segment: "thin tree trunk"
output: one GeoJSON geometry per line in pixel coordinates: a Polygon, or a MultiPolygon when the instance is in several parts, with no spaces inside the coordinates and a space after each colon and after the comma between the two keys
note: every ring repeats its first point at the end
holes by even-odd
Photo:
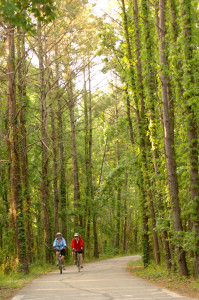
{"type": "MultiPolygon", "coordinates": [[[[180,231],[182,231],[182,225],[180,215],[180,210],[178,194],[178,183],[176,170],[176,166],[174,144],[174,136],[173,125],[173,120],[171,120],[171,113],[169,109],[169,103],[170,99],[168,97],[168,79],[165,71],[164,71],[167,67],[165,52],[166,48],[165,43],[165,0],[159,0],[159,22],[159,26],[160,30],[159,35],[159,49],[160,55],[161,73],[160,77],[161,79],[161,91],[162,99],[164,134],[165,156],[167,171],[167,175],[171,202],[173,213],[174,230],[177,237],[179,236],[180,231]]],[[[188,276],[188,272],[186,260],[185,256],[185,252],[183,251],[182,247],[179,243],[176,245],[180,274],[183,275],[188,276]]]]}
{"type": "MultiPolygon", "coordinates": [[[[117,203],[116,208],[117,212],[116,227],[116,240],[115,245],[119,252],[120,246],[120,226],[121,212],[120,214],[121,208],[121,189],[119,186],[117,189],[117,203]]],[[[120,151],[119,142],[117,138],[116,143],[116,150],[117,166],[119,166],[120,162],[120,151]]],[[[117,103],[116,104],[115,113],[116,121],[115,119],[116,125],[116,130],[118,136],[118,110],[117,103]]],[[[115,100],[117,101],[117,99],[115,100]]]]}
{"type": "Polygon", "coordinates": [[[156,221],[154,207],[152,194],[150,190],[150,184],[149,177],[147,173],[148,166],[147,165],[147,155],[146,155],[149,144],[148,144],[146,139],[147,135],[147,121],[145,105],[144,100],[144,95],[143,80],[141,67],[140,50],[139,24],[138,17],[138,9],[137,0],[134,0],[134,18],[136,33],[135,37],[136,43],[136,50],[137,64],[136,62],[137,69],[138,83],[139,85],[138,90],[141,107],[141,121],[139,125],[141,129],[140,134],[141,132],[141,141],[140,145],[142,150],[142,157],[144,168],[144,180],[146,184],[146,189],[149,205],[152,228],[154,254],[156,262],[158,265],[160,262],[160,260],[159,245],[157,233],[155,230],[156,226],[156,221]]]}
{"type": "Polygon", "coordinates": [[[17,86],[18,90],[18,96],[20,107],[20,115],[19,113],[20,121],[20,131],[22,137],[20,143],[21,148],[20,151],[21,168],[22,184],[23,184],[22,191],[25,205],[24,209],[25,215],[25,219],[26,235],[28,236],[27,243],[28,258],[31,259],[33,252],[33,241],[31,221],[31,201],[29,188],[28,177],[28,159],[26,147],[27,145],[27,141],[26,118],[27,99],[26,90],[26,65],[25,42],[24,38],[25,34],[22,30],[18,30],[17,48],[18,72],[17,71],[18,77],[18,82],[17,86]]]}
{"type": "MultiPolygon", "coordinates": [[[[94,198],[93,180],[92,169],[92,148],[93,138],[92,133],[93,135],[92,122],[92,102],[91,87],[90,68],[90,62],[88,64],[88,75],[89,91],[88,95],[89,103],[88,113],[89,123],[89,141],[88,139],[89,145],[88,155],[89,175],[89,180],[90,192],[91,200],[95,199],[94,198]]],[[[90,253],[90,242],[91,224],[91,207],[89,204],[87,215],[87,235],[88,249],[88,253],[90,253]]],[[[97,244],[97,248],[98,250],[98,246],[97,244]]],[[[89,59],[90,60],[90,56],[89,59]]]]}
{"type": "MultiPolygon", "coordinates": [[[[140,118],[138,108],[138,100],[136,87],[135,80],[135,73],[133,65],[132,53],[129,34],[128,27],[128,22],[126,12],[125,4],[124,0],[121,0],[122,4],[123,15],[124,21],[124,26],[125,36],[127,47],[128,58],[130,67],[130,73],[131,79],[130,77],[131,83],[131,88],[133,89],[134,93],[134,99],[136,107],[137,125],[138,123],[139,131],[140,129],[140,118]]],[[[145,266],[148,265],[149,261],[150,253],[149,243],[148,230],[148,217],[146,213],[146,209],[147,207],[145,201],[146,203],[146,195],[144,189],[144,182],[143,180],[139,181],[142,183],[140,187],[142,194],[142,204],[143,208],[142,212],[143,226],[143,233],[144,231],[143,238],[143,242],[144,262],[145,266]]],[[[141,176],[142,178],[142,174],[140,174],[141,176]]],[[[141,134],[140,137],[141,139],[141,134]]]]}
{"type": "Polygon", "coordinates": [[[125,175],[125,184],[124,201],[124,215],[123,232],[123,253],[124,255],[127,251],[127,196],[128,180],[128,174],[126,170],[125,175]]]}
{"type": "Polygon", "coordinates": [[[86,86],[86,75],[85,73],[86,71],[84,67],[84,90],[83,94],[84,104],[84,113],[85,127],[84,131],[85,135],[84,141],[85,141],[84,145],[85,145],[85,165],[86,185],[86,190],[85,188],[86,200],[85,207],[86,211],[85,220],[86,227],[87,233],[86,231],[87,239],[87,248],[89,253],[90,243],[90,212],[91,194],[90,175],[89,155],[89,125],[88,106],[88,96],[86,86]]]}
{"type": "Polygon", "coordinates": [[[41,23],[38,23],[38,43],[39,41],[38,50],[39,59],[40,81],[40,94],[41,108],[42,130],[42,201],[44,220],[44,233],[45,245],[46,261],[51,263],[52,255],[52,243],[51,238],[52,240],[50,229],[51,228],[49,211],[50,207],[49,198],[49,186],[48,171],[49,165],[48,144],[47,121],[46,95],[45,84],[45,74],[44,63],[43,58],[44,60],[44,54],[41,35],[41,23]]]}
{"type": "Polygon", "coordinates": [[[8,78],[8,99],[9,121],[9,142],[10,160],[11,158],[10,165],[10,197],[11,221],[11,225],[14,230],[15,236],[15,241],[17,256],[19,259],[20,268],[26,273],[28,272],[28,265],[26,247],[26,239],[24,219],[24,215],[22,193],[20,162],[19,134],[17,118],[16,88],[15,75],[15,51],[14,28],[11,24],[7,24],[7,32],[8,54],[7,58],[8,78]]]}
{"type": "MultiPolygon", "coordinates": [[[[56,84],[57,89],[57,104],[58,110],[57,114],[58,118],[58,146],[59,150],[60,168],[60,186],[59,197],[61,204],[61,208],[62,212],[61,217],[61,223],[62,233],[65,239],[67,239],[67,217],[66,210],[68,206],[67,191],[67,180],[66,175],[67,169],[66,160],[64,152],[64,148],[63,137],[64,136],[63,131],[62,111],[62,107],[61,102],[62,104],[61,98],[58,91],[59,91],[59,64],[57,59],[56,62],[55,66],[57,85],[56,84]]],[[[58,57],[58,45],[56,42],[55,51],[55,56],[58,57]]]]}
{"type": "MultiPolygon", "coordinates": [[[[58,232],[59,228],[58,220],[59,204],[59,196],[57,178],[58,180],[58,175],[57,156],[56,137],[54,119],[54,114],[52,106],[52,103],[51,106],[51,126],[52,130],[51,137],[52,141],[53,157],[53,179],[54,197],[54,232],[58,232]]],[[[65,238],[65,235],[64,236],[65,238]]]]}
{"type": "Polygon", "coordinates": [[[195,256],[196,261],[195,264],[195,276],[199,279],[199,173],[198,158],[199,154],[198,145],[198,126],[197,113],[196,115],[197,108],[195,104],[195,99],[198,95],[196,91],[197,88],[194,77],[196,68],[197,68],[198,64],[194,64],[194,45],[192,29],[195,24],[192,20],[193,20],[192,9],[192,5],[190,1],[184,0],[183,3],[184,32],[185,42],[184,46],[185,58],[185,68],[184,66],[185,74],[185,87],[186,93],[184,93],[184,97],[185,101],[187,117],[188,129],[189,146],[190,154],[189,152],[190,160],[190,181],[191,197],[195,210],[193,214],[193,220],[195,236],[195,247],[196,245],[195,256]]]}
{"type": "MultiPolygon", "coordinates": [[[[89,119],[89,175],[90,185],[91,197],[93,203],[94,197],[93,176],[92,156],[93,137],[93,131],[92,104],[91,85],[91,81],[90,62],[88,65],[88,73],[89,91],[89,115],[88,113],[89,119]]],[[[94,212],[93,219],[93,225],[94,243],[94,256],[95,258],[99,258],[99,246],[98,241],[97,222],[97,217],[94,212]]]]}
{"type": "Polygon", "coordinates": [[[76,140],[75,122],[74,111],[74,99],[73,95],[72,82],[71,78],[69,78],[69,85],[68,89],[69,95],[69,103],[70,119],[71,127],[72,141],[72,145],[73,165],[73,173],[74,193],[74,198],[75,218],[75,226],[81,225],[82,221],[80,220],[82,219],[79,213],[80,196],[80,192],[78,174],[78,163],[77,159],[76,140]]]}
{"type": "Polygon", "coordinates": [[[134,150],[134,139],[133,128],[132,124],[131,115],[130,103],[129,96],[127,88],[125,88],[126,98],[127,113],[129,128],[131,143],[131,144],[134,150]]]}

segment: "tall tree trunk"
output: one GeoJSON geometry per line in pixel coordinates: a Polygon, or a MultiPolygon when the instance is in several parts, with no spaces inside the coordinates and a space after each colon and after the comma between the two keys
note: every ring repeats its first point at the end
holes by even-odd
{"type": "MultiPolygon", "coordinates": [[[[91,85],[91,79],[90,62],[88,64],[88,72],[89,92],[89,106],[88,110],[89,122],[89,182],[91,194],[91,199],[93,204],[94,196],[93,177],[92,155],[93,137],[93,131],[92,104],[91,85]]],[[[95,258],[99,258],[99,247],[98,242],[97,223],[97,217],[94,211],[93,220],[93,225],[94,245],[94,256],[95,258]]],[[[90,56],[89,59],[90,60],[90,56]]]]}
{"type": "Polygon", "coordinates": [[[14,35],[15,31],[13,26],[7,23],[7,32],[8,54],[7,58],[8,78],[8,100],[9,122],[9,139],[10,163],[10,175],[9,179],[10,187],[10,198],[11,220],[11,226],[13,227],[15,235],[15,241],[17,256],[21,265],[22,270],[26,273],[28,272],[28,266],[26,246],[26,239],[24,219],[24,213],[22,193],[21,177],[20,162],[19,129],[17,119],[16,87],[15,76],[16,76],[15,63],[15,44],[14,35]]]}
{"type": "MultiPolygon", "coordinates": [[[[116,240],[115,245],[119,253],[120,245],[120,227],[121,212],[120,214],[121,208],[121,189],[119,186],[117,189],[117,202],[116,209],[117,213],[116,224],[116,240]]],[[[119,168],[120,160],[120,151],[119,142],[117,138],[116,143],[116,153],[117,165],[119,168]]],[[[116,125],[116,130],[118,136],[118,117],[119,119],[118,112],[118,107],[116,102],[115,113],[116,121],[115,119],[116,125]]],[[[116,100],[117,102],[117,97],[116,100]]]]}
{"type": "MultiPolygon", "coordinates": [[[[127,47],[127,52],[129,64],[130,72],[130,79],[131,87],[134,93],[134,98],[136,109],[137,123],[140,131],[140,125],[141,125],[139,112],[138,107],[138,99],[136,86],[135,81],[135,73],[133,65],[133,60],[131,47],[129,33],[128,26],[128,22],[124,0],[121,0],[122,4],[123,17],[124,25],[125,36],[127,47]]],[[[146,207],[147,209],[146,200],[146,195],[144,187],[144,181],[140,180],[141,184],[140,187],[142,194],[142,203],[143,211],[142,209],[143,229],[143,233],[144,231],[143,238],[143,244],[144,262],[145,266],[148,265],[150,256],[149,240],[148,233],[148,217],[146,213],[146,207]]],[[[140,135],[140,139],[141,137],[143,135],[140,135]]],[[[140,174],[141,176],[142,178],[142,174],[140,174]]]]}
{"type": "Polygon", "coordinates": [[[139,125],[141,130],[140,129],[141,137],[140,135],[141,141],[140,145],[142,152],[142,159],[144,167],[144,173],[143,175],[146,186],[147,198],[148,198],[150,214],[152,226],[154,256],[157,264],[161,263],[160,262],[159,244],[158,239],[157,233],[155,229],[156,227],[156,222],[154,206],[152,192],[151,194],[150,187],[150,182],[147,170],[148,170],[147,158],[147,154],[145,153],[149,152],[149,149],[150,145],[147,140],[147,130],[148,128],[145,105],[144,100],[144,95],[143,80],[141,63],[140,54],[140,40],[138,14],[138,9],[137,0],[134,0],[134,20],[136,32],[135,36],[136,46],[136,56],[137,60],[136,64],[137,68],[138,84],[138,91],[140,102],[141,111],[140,113],[141,117],[141,121],[139,125]]]}
{"type": "Polygon", "coordinates": [[[20,107],[20,115],[19,113],[20,121],[20,130],[22,138],[21,137],[20,145],[21,149],[20,150],[21,170],[22,182],[23,186],[22,187],[22,192],[24,200],[24,204],[25,220],[26,233],[28,237],[27,242],[28,258],[31,259],[33,252],[33,241],[31,221],[31,201],[29,188],[28,175],[28,157],[26,148],[27,144],[26,116],[27,101],[26,86],[26,64],[25,41],[25,34],[22,30],[18,30],[17,49],[17,54],[18,66],[17,68],[18,82],[17,86],[18,90],[18,96],[20,107]]]}
{"type": "Polygon", "coordinates": [[[197,85],[194,78],[198,65],[194,60],[194,52],[197,45],[194,45],[194,35],[192,31],[195,26],[193,19],[192,9],[193,10],[192,4],[189,0],[184,0],[182,3],[183,7],[182,12],[184,24],[184,38],[185,36],[184,51],[185,55],[184,68],[185,72],[184,77],[184,88],[186,92],[184,92],[184,97],[187,117],[188,129],[189,146],[190,164],[190,182],[191,196],[194,207],[193,219],[195,236],[196,241],[195,242],[196,247],[195,254],[195,274],[198,279],[199,277],[199,175],[198,158],[199,154],[198,145],[198,130],[197,107],[195,103],[195,100],[198,95],[196,91],[197,89],[197,85]]]}
{"type": "MultiPolygon", "coordinates": [[[[68,206],[67,191],[67,180],[66,176],[67,168],[65,155],[64,150],[63,135],[64,137],[63,131],[62,110],[62,100],[60,95],[59,94],[59,63],[57,59],[56,62],[55,66],[57,85],[56,84],[57,91],[57,104],[58,110],[57,114],[58,118],[58,146],[59,150],[60,168],[60,189],[59,194],[60,194],[59,198],[61,203],[61,208],[62,212],[61,219],[61,223],[62,233],[65,239],[67,239],[67,217],[66,210],[68,206]]],[[[58,45],[56,42],[55,49],[55,53],[56,59],[58,56],[58,45]]]]}
{"type": "Polygon", "coordinates": [[[51,233],[52,227],[51,229],[52,224],[50,224],[50,202],[49,200],[50,196],[49,191],[49,187],[48,170],[49,166],[48,143],[47,120],[46,94],[47,94],[45,87],[45,72],[44,63],[43,59],[44,59],[43,43],[41,33],[41,24],[39,21],[38,26],[38,44],[39,67],[40,75],[40,94],[41,108],[42,130],[42,201],[44,220],[44,233],[45,245],[46,261],[51,263],[52,257],[52,238],[51,233]]]}
{"type": "MultiPolygon", "coordinates": [[[[51,137],[52,141],[53,157],[53,179],[54,197],[54,232],[58,232],[59,228],[58,220],[59,204],[59,199],[58,184],[57,182],[58,178],[58,174],[57,157],[56,136],[54,120],[54,114],[52,104],[51,105],[51,126],[52,130],[51,137]]],[[[64,236],[65,238],[65,235],[64,236]]]]}
{"type": "MultiPolygon", "coordinates": [[[[180,210],[178,192],[178,183],[176,169],[174,142],[173,119],[171,121],[171,112],[169,109],[169,103],[170,99],[168,97],[168,79],[165,71],[167,68],[167,63],[165,53],[166,48],[165,43],[165,0],[159,0],[159,31],[159,50],[160,54],[161,74],[160,76],[161,80],[161,91],[162,99],[164,134],[165,156],[167,171],[167,176],[168,180],[171,203],[173,212],[173,216],[174,230],[177,238],[179,235],[182,230],[182,226],[180,214],[180,210]]],[[[188,276],[188,272],[185,254],[179,242],[176,246],[177,252],[178,262],[181,276],[182,275],[188,276]]]]}
{"type": "Polygon", "coordinates": [[[76,139],[75,122],[74,109],[75,105],[74,100],[72,84],[72,81],[70,77],[69,79],[69,84],[68,88],[69,96],[69,101],[68,106],[69,104],[70,118],[71,127],[72,141],[72,145],[73,165],[73,173],[74,193],[74,198],[75,218],[75,226],[79,226],[82,227],[82,218],[79,213],[80,201],[80,192],[78,174],[78,163],[77,158],[76,139]]]}
{"type": "Polygon", "coordinates": [[[126,99],[127,115],[129,127],[129,131],[130,135],[131,144],[134,150],[134,139],[133,128],[132,124],[131,115],[130,103],[128,90],[129,89],[125,88],[126,99]]]}
{"type": "MultiPolygon", "coordinates": [[[[148,105],[148,108],[150,120],[150,127],[149,125],[150,133],[150,140],[154,167],[154,171],[156,175],[156,193],[158,193],[158,203],[159,213],[164,219],[164,209],[162,201],[162,195],[160,191],[159,172],[159,163],[158,165],[159,158],[158,145],[156,135],[157,137],[156,130],[156,123],[155,104],[159,100],[156,94],[157,85],[156,80],[156,71],[154,67],[155,63],[154,50],[155,52],[154,45],[155,43],[153,33],[151,29],[152,23],[150,19],[150,15],[149,2],[146,0],[142,0],[141,3],[142,12],[142,16],[145,21],[143,24],[143,28],[144,28],[143,32],[145,40],[146,63],[145,64],[145,76],[147,76],[147,83],[146,87],[147,91],[146,96],[146,105],[148,105]]],[[[167,232],[164,230],[162,230],[162,236],[165,254],[167,269],[170,270],[171,266],[171,256],[169,247],[169,243],[167,237],[167,232]]]]}
{"type": "Polygon", "coordinates": [[[123,253],[124,255],[127,251],[127,196],[128,180],[128,173],[126,170],[125,175],[125,184],[124,201],[124,215],[123,232],[123,253]]]}
{"type": "Polygon", "coordinates": [[[84,105],[84,113],[85,127],[84,131],[85,135],[84,141],[85,149],[85,166],[86,184],[85,191],[86,197],[85,209],[86,211],[85,218],[85,222],[87,233],[86,231],[87,241],[87,248],[89,253],[90,243],[90,213],[91,205],[90,207],[91,201],[91,194],[90,175],[89,155],[89,125],[88,106],[88,95],[86,87],[86,71],[84,67],[84,89],[83,93],[84,105]]]}

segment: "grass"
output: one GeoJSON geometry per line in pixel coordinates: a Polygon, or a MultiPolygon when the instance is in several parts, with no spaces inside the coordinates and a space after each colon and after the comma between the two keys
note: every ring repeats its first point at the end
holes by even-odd
{"type": "Polygon", "coordinates": [[[50,265],[46,264],[37,263],[30,266],[30,271],[28,275],[21,273],[14,273],[6,275],[3,275],[0,271],[0,300],[8,299],[16,293],[16,291],[20,289],[35,278],[42,274],[47,273],[55,269],[55,266],[50,265]]]}
{"type": "Polygon", "coordinates": [[[142,261],[143,260],[137,260],[139,261],[134,261],[130,263],[129,262],[128,268],[130,272],[131,272],[138,277],[149,281],[163,288],[165,288],[175,292],[183,296],[191,297],[197,299],[199,299],[199,279],[196,279],[192,277],[188,278],[180,276],[178,274],[170,272],[167,271],[165,266],[162,265],[158,266],[154,264],[149,265],[147,268],[144,268],[142,261]]]}

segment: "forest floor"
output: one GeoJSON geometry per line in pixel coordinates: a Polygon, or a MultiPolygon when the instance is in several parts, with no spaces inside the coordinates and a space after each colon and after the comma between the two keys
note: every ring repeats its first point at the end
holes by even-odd
{"type": "Polygon", "coordinates": [[[158,267],[154,265],[149,266],[148,268],[144,268],[140,259],[139,261],[135,261],[129,264],[128,267],[128,271],[132,273],[134,275],[145,280],[149,281],[154,284],[162,288],[167,289],[176,293],[182,296],[191,297],[189,298],[199,299],[199,279],[192,278],[180,277],[179,275],[171,273],[170,274],[162,267],[158,267]]]}

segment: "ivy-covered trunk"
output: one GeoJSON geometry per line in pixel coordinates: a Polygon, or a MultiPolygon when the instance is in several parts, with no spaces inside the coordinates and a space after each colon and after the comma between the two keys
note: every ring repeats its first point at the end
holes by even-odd
{"type": "Polygon", "coordinates": [[[19,259],[20,268],[26,273],[28,272],[28,266],[26,246],[26,237],[24,219],[24,212],[22,192],[21,173],[20,158],[19,135],[20,133],[18,124],[18,120],[16,94],[16,84],[15,80],[16,76],[15,61],[15,31],[13,26],[7,23],[7,32],[8,54],[7,58],[8,78],[8,97],[9,131],[9,140],[10,162],[9,186],[10,194],[9,196],[10,200],[11,221],[10,223],[14,232],[14,236],[17,255],[19,259]]]}
{"type": "MultiPolygon", "coordinates": [[[[126,12],[125,4],[124,0],[121,0],[122,4],[123,18],[124,26],[125,38],[127,46],[127,53],[129,64],[130,86],[129,88],[133,90],[134,95],[134,99],[136,116],[138,127],[140,139],[142,138],[141,130],[140,126],[141,126],[139,110],[138,105],[138,92],[136,86],[135,77],[135,73],[133,65],[133,61],[132,52],[129,33],[128,26],[128,20],[126,12]]],[[[141,179],[140,182],[140,186],[139,186],[142,193],[142,209],[143,231],[143,242],[144,264],[146,267],[149,263],[150,255],[149,243],[148,230],[148,217],[146,213],[147,206],[146,203],[147,196],[145,191],[144,184],[143,176],[144,175],[140,174],[141,179]]],[[[144,149],[141,146],[142,150],[144,149]]],[[[141,169],[141,165],[140,163],[140,167],[141,169]]],[[[140,141],[139,144],[141,144],[140,141]]],[[[127,106],[128,108],[128,103],[127,106]]]]}
{"type": "Polygon", "coordinates": [[[165,43],[165,0],[160,0],[159,3],[159,33],[159,50],[161,69],[160,73],[161,83],[162,109],[163,107],[163,123],[165,154],[165,158],[167,170],[167,174],[170,196],[173,213],[173,223],[176,241],[175,242],[177,251],[177,255],[180,273],[182,275],[188,276],[188,270],[185,256],[185,252],[183,251],[180,239],[180,232],[182,232],[182,224],[181,220],[180,211],[178,191],[178,182],[176,170],[176,165],[174,143],[174,135],[173,126],[172,113],[169,109],[169,104],[170,100],[168,94],[168,78],[166,74],[165,70],[167,70],[167,64],[165,52],[166,48],[165,43]]]}
{"type": "Polygon", "coordinates": [[[198,279],[199,276],[199,173],[198,158],[199,154],[198,145],[198,125],[197,106],[196,102],[198,97],[197,88],[198,90],[198,83],[196,83],[196,79],[198,75],[198,64],[194,57],[194,52],[197,47],[195,41],[195,37],[193,31],[195,25],[193,13],[197,8],[188,0],[182,1],[183,6],[182,13],[183,19],[183,23],[184,31],[183,29],[184,39],[184,50],[185,58],[183,67],[184,73],[183,79],[184,91],[184,100],[187,119],[188,134],[189,146],[190,168],[190,185],[192,204],[193,205],[192,214],[195,236],[195,274],[198,279]]]}

